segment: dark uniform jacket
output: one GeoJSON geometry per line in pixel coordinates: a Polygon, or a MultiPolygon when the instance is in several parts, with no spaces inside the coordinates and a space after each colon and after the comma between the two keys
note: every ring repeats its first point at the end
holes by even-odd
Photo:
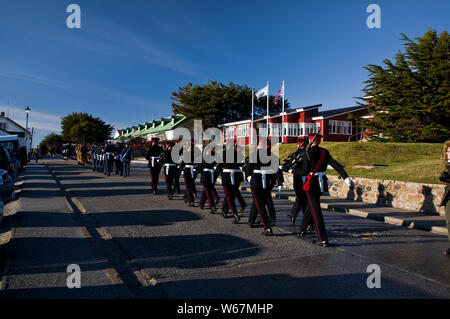
{"type": "Polygon", "coordinates": [[[132,149],[129,147],[125,148],[123,148],[121,153],[121,157],[123,162],[131,162],[131,161],[133,154],[132,149]]]}
{"type": "Polygon", "coordinates": [[[163,149],[160,145],[155,144],[155,145],[150,146],[147,153],[146,158],[149,162],[148,163],[148,167],[152,167],[157,165],[157,161],[155,158],[152,162],[152,157],[158,157],[162,154],[164,150],[163,149]],[[153,166],[152,164],[153,162],[153,166]]]}
{"type": "Polygon", "coordinates": [[[314,170],[316,166],[319,161],[322,150],[326,151],[325,152],[325,157],[322,163],[316,172],[325,172],[328,165],[332,166],[339,174],[342,178],[347,179],[348,175],[340,163],[333,159],[328,150],[322,148],[318,146],[314,146],[305,153],[303,162],[302,163],[302,171],[299,171],[303,174],[306,175],[314,170]]]}
{"type": "MultiPolygon", "coordinates": [[[[224,172],[224,170],[232,169],[235,170],[240,170],[244,163],[238,162],[238,152],[235,148],[232,153],[233,155],[232,159],[227,157],[227,150],[224,146],[223,151],[223,163],[219,163],[216,167],[221,176],[223,184],[232,184],[231,173],[224,172]]],[[[243,180],[243,172],[237,172],[233,173],[235,185],[239,185],[243,180]]]]}
{"type": "MultiPolygon", "coordinates": [[[[260,157],[259,150],[256,157],[256,163],[249,163],[244,167],[244,171],[247,177],[251,176],[250,187],[253,188],[264,188],[263,177],[261,173],[254,172],[257,170],[268,170],[272,169],[270,163],[263,163],[260,157]]],[[[279,171],[278,166],[274,173],[265,175],[265,189],[273,187],[277,182],[277,172],[279,171]]]]}
{"type": "MultiPolygon", "coordinates": [[[[318,146],[313,146],[306,152],[303,158],[301,170],[297,173],[305,176],[314,171],[316,167],[319,162],[322,151],[326,153],[323,161],[315,172],[320,172],[324,173],[329,165],[335,170],[337,171],[340,176],[344,179],[348,178],[348,175],[340,163],[333,159],[328,150],[322,148],[318,146]]],[[[325,174],[318,177],[321,188],[321,193],[328,193],[328,180],[325,174]]]]}

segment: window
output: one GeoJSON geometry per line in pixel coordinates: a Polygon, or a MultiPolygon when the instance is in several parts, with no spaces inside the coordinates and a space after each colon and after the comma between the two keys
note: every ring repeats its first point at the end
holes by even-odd
{"type": "Polygon", "coordinates": [[[241,124],[243,125],[238,125],[236,131],[236,136],[239,137],[244,137],[249,136],[250,126],[249,124],[241,124]]]}
{"type": "Polygon", "coordinates": [[[331,134],[348,135],[352,135],[352,122],[350,121],[344,121],[330,120],[329,123],[329,133],[331,134]]]}
{"type": "Polygon", "coordinates": [[[0,129],[5,130],[6,130],[6,123],[0,123],[0,129]]]}
{"type": "Polygon", "coordinates": [[[234,126],[229,126],[231,127],[227,127],[225,133],[226,139],[234,138],[234,126]]]}

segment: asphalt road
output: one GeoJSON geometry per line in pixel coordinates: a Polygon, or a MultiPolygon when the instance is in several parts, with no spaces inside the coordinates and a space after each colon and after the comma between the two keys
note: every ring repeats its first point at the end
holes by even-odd
{"type": "MultiPolygon", "coordinates": [[[[315,233],[302,240],[295,236],[299,226],[288,226],[286,215],[293,204],[285,200],[274,200],[278,215],[273,237],[261,236],[262,227],[250,229],[247,225],[248,207],[239,224],[232,224],[232,218],[225,219],[219,214],[214,215],[197,207],[189,208],[178,194],[172,201],[167,199],[163,177],[160,181],[160,195],[151,195],[148,169],[143,165],[133,165],[130,178],[104,175],[70,161],[48,159],[44,161],[49,165],[31,165],[28,170],[15,219],[15,231],[12,239],[6,283],[0,297],[9,298],[290,298],[450,298],[450,259],[441,254],[448,245],[447,237],[333,212],[324,212],[332,247],[325,248],[317,246],[315,233]],[[66,270],[69,264],[79,264],[81,271],[81,289],[68,289],[66,282],[69,275],[66,270]],[[381,288],[367,288],[368,265],[379,265],[381,288]]],[[[250,194],[243,192],[245,199],[250,207],[250,194]]],[[[217,186],[222,198],[221,186],[217,186]]]]}

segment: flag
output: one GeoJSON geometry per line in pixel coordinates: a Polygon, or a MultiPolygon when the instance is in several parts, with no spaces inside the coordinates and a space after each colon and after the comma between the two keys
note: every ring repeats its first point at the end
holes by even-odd
{"type": "Polygon", "coordinates": [[[282,87],[278,92],[274,100],[274,105],[277,105],[279,99],[282,95],[284,90],[284,82],[282,86],[282,87]]]}
{"type": "Polygon", "coordinates": [[[265,87],[260,90],[255,93],[257,94],[255,94],[258,99],[261,97],[266,96],[270,95],[269,94],[269,88],[267,84],[265,87]]]}

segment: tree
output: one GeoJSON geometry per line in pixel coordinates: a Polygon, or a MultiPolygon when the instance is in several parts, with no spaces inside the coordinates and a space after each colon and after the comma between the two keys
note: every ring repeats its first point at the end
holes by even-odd
{"type": "MultiPolygon", "coordinates": [[[[216,81],[208,81],[208,83],[201,85],[194,85],[190,83],[183,87],[179,87],[177,92],[172,92],[172,105],[174,113],[179,113],[184,115],[188,118],[188,122],[194,120],[202,120],[205,127],[210,127],[227,122],[237,121],[251,118],[252,89],[245,85],[240,85],[230,82],[226,85],[216,81]]],[[[257,116],[266,114],[266,99],[265,97],[257,101],[255,96],[255,115],[257,116]]],[[[281,112],[281,101],[276,105],[273,104],[274,97],[270,95],[270,113],[281,112]]],[[[285,109],[288,109],[289,103],[285,100],[285,109]]]]}
{"type": "Polygon", "coordinates": [[[74,112],[74,113],[62,118],[61,124],[62,130],[62,135],[64,140],[68,142],[81,143],[103,142],[109,138],[113,129],[111,125],[107,124],[98,118],[93,118],[90,114],[84,113],[78,113],[74,112]]]}
{"type": "Polygon", "coordinates": [[[450,89],[449,85],[450,75],[450,38],[448,32],[444,30],[439,36],[435,30],[428,29],[423,37],[416,38],[416,43],[403,34],[401,39],[404,43],[405,51],[397,53],[395,63],[387,59],[383,61],[385,67],[371,64],[364,68],[369,71],[369,77],[363,90],[366,94],[367,104],[362,103],[374,117],[373,122],[361,118],[362,125],[373,130],[372,138],[376,140],[407,142],[443,142],[450,134],[450,89]],[[379,133],[383,133],[383,138],[378,137],[379,133]]]}
{"type": "Polygon", "coordinates": [[[59,150],[64,142],[62,136],[54,133],[50,133],[43,138],[39,145],[40,153],[45,155],[46,154],[51,150],[54,148],[55,150],[59,150]]]}

